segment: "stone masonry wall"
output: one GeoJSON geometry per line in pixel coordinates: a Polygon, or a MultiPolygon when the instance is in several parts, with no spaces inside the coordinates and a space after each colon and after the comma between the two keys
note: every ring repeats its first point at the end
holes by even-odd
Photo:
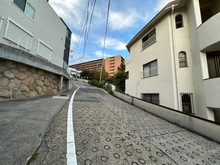
{"type": "Polygon", "coordinates": [[[58,75],[49,72],[36,68],[23,64],[15,62],[8,60],[0,59],[0,98],[4,98],[7,99],[11,97],[11,88],[12,90],[12,97],[15,98],[27,98],[48,93],[56,93],[58,90],[59,79],[58,75]]]}

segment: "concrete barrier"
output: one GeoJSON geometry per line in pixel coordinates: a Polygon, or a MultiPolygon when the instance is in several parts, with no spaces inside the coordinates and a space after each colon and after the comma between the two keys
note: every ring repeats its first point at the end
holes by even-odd
{"type": "Polygon", "coordinates": [[[133,98],[131,96],[125,95],[121,93],[114,91],[113,90],[114,96],[115,96],[131,104],[133,104],[133,98]]]}
{"type": "Polygon", "coordinates": [[[211,121],[198,117],[185,114],[179,111],[162,106],[153,104],[130,96],[129,95],[125,95],[118,92],[114,91],[114,95],[119,98],[127,102],[148,112],[166,120],[177,125],[187,129],[198,134],[214,141],[218,143],[220,143],[220,125],[217,124],[211,121]]]}

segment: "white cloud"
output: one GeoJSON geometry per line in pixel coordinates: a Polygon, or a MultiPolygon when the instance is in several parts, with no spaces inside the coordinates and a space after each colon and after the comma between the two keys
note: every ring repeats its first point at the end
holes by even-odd
{"type": "Polygon", "coordinates": [[[109,24],[110,28],[112,28],[114,30],[120,30],[131,27],[135,24],[134,23],[140,19],[140,17],[136,11],[132,10],[124,12],[116,12],[110,11],[109,20],[109,24]]]}
{"type": "Polygon", "coordinates": [[[89,56],[85,55],[83,56],[80,54],[73,54],[75,55],[70,55],[69,62],[69,66],[75,64],[81,63],[93,60],[95,60],[89,56]]]}
{"type": "Polygon", "coordinates": [[[72,32],[71,39],[71,43],[74,43],[78,40],[79,36],[73,33],[72,32]]]}
{"type": "Polygon", "coordinates": [[[83,7],[85,6],[85,1],[77,0],[49,0],[50,5],[51,5],[57,14],[67,22],[73,26],[73,27],[78,28],[79,28],[80,23],[81,24],[84,13],[83,7]]]}
{"type": "Polygon", "coordinates": [[[113,56],[113,55],[103,53],[105,54],[103,55],[102,56],[103,52],[99,50],[95,52],[95,55],[99,58],[105,58],[113,56]]]}
{"type": "MultiPolygon", "coordinates": [[[[105,45],[106,48],[109,48],[117,50],[126,50],[126,43],[123,42],[116,39],[110,38],[106,38],[105,45]]],[[[104,44],[102,40],[99,40],[101,44],[102,48],[104,44]]]]}
{"type": "Polygon", "coordinates": [[[168,3],[174,1],[172,0],[159,0],[155,8],[154,9],[155,12],[158,12],[165,7],[168,3]]]}

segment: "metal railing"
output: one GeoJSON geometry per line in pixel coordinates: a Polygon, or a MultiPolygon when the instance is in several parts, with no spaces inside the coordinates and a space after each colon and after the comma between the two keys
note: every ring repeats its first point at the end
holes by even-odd
{"type": "Polygon", "coordinates": [[[143,72],[141,72],[142,78],[144,78],[152,76],[158,75],[158,66],[154,67],[148,69],[150,70],[146,70],[143,72]]]}
{"type": "Polygon", "coordinates": [[[25,49],[25,51],[27,50],[31,50],[32,45],[33,41],[33,37],[32,39],[29,39],[23,36],[10,31],[6,29],[1,29],[0,36],[1,40],[3,38],[8,40],[10,45],[10,42],[14,43],[18,49],[19,47],[19,46],[25,49]]]}
{"type": "Polygon", "coordinates": [[[154,34],[154,35],[144,42],[142,44],[142,50],[148,47],[154,43],[156,42],[156,34],[154,34]]]}

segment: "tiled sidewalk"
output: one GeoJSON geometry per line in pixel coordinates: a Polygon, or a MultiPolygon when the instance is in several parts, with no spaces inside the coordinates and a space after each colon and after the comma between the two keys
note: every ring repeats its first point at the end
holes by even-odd
{"type": "Polygon", "coordinates": [[[140,164],[152,164],[169,165],[173,164],[188,165],[220,165],[220,145],[188,131],[135,107],[109,95],[96,88],[87,85],[79,84],[81,88],[76,94],[73,105],[73,115],[77,157],[78,164],[101,164],[118,165],[129,164],[133,165],[140,164]]]}

